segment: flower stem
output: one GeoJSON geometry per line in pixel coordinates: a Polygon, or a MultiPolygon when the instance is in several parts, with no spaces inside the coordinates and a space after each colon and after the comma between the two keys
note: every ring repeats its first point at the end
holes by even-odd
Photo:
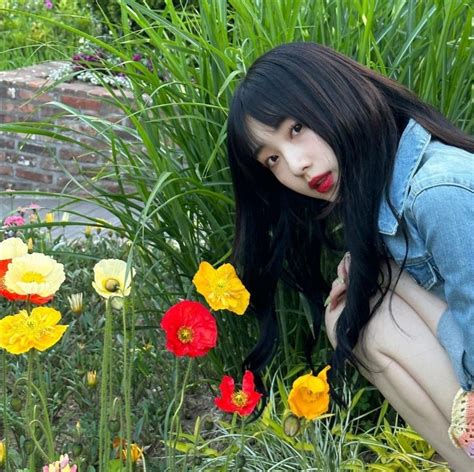
{"type": "Polygon", "coordinates": [[[45,432],[48,448],[48,460],[53,462],[54,456],[54,444],[51,421],[50,420],[46,398],[47,398],[46,392],[46,388],[41,364],[38,359],[35,352],[33,357],[36,362],[36,365],[39,378],[39,388],[33,384],[32,386],[35,390],[39,397],[43,408],[44,423],[41,424],[45,432]]]}
{"type": "Polygon", "coordinates": [[[3,403],[3,430],[5,439],[4,443],[5,447],[5,463],[4,461],[5,472],[9,472],[9,459],[8,454],[9,450],[8,439],[8,426],[7,403],[7,368],[6,351],[2,350],[2,381],[3,403]]]}
{"type": "Polygon", "coordinates": [[[171,456],[172,468],[171,470],[175,470],[176,464],[176,447],[179,437],[179,430],[181,415],[181,409],[184,402],[184,397],[191,368],[193,358],[189,357],[188,362],[184,377],[182,382],[182,386],[180,394],[180,398],[171,421],[171,434],[172,448],[170,456],[171,456]]]}
{"type": "Polygon", "coordinates": [[[109,372],[111,360],[112,328],[112,311],[110,301],[106,300],[106,312],[104,330],[104,339],[102,359],[102,376],[101,381],[100,404],[99,440],[99,472],[104,472],[108,471],[109,456],[110,456],[109,450],[110,436],[108,428],[109,409],[111,401],[109,372]]]}
{"type": "Polygon", "coordinates": [[[132,472],[131,447],[131,408],[130,401],[131,391],[130,378],[131,372],[128,367],[129,359],[128,361],[129,342],[127,326],[127,303],[124,302],[122,311],[123,331],[123,381],[122,385],[125,407],[125,419],[126,441],[127,446],[126,459],[126,468],[127,472],[132,472]]]}
{"type": "Polygon", "coordinates": [[[241,417],[241,423],[240,438],[241,442],[240,446],[240,450],[239,453],[242,454],[243,454],[244,450],[245,438],[244,434],[245,426],[245,421],[243,417],[241,417]]]}
{"type": "MultiPolygon", "coordinates": [[[[31,425],[34,419],[32,396],[33,374],[33,354],[34,350],[30,350],[28,353],[27,376],[27,391],[26,414],[26,421],[27,431],[29,431],[32,440],[34,441],[34,434],[31,425]]],[[[35,450],[29,455],[28,465],[31,470],[36,470],[35,455],[35,450]]]]}

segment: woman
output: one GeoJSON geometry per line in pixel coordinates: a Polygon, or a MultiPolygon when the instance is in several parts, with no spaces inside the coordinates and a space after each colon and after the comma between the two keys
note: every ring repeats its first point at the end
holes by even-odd
{"type": "Polygon", "coordinates": [[[338,277],[332,285],[325,314],[326,331],[334,348],[330,381],[339,377],[347,360],[358,366],[363,375],[378,388],[409,424],[419,431],[456,470],[471,470],[473,463],[468,456],[474,456],[474,433],[465,411],[450,428],[453,407],[473,406],[474,350],[474,173],[473,140],[452,125],[449,121],[402,86],[325,47],[311,43],[293,43],[274,48],[256,61],[233,96],[228,123],[228,153],[236,200],[236,231],[234,257],[252,297],[252,307],[260,322],[261,338],[245,365],[259,373],[273,356],[278,336],[274,305],[275,286],[280,278],[305,295],[312,312],[316,337],[323,321],[323,294],[328,292],[320,270],[321,246],[331,243],[326,233],[327,221],[334,216],[342,221],[346,254],[338,267],[338,277]]]}

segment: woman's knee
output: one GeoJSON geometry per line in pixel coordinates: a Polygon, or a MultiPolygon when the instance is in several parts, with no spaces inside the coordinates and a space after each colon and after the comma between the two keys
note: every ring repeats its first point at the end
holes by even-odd
{"type": "MultiPolygon", "coordinates": [[[[359,340],[354,350],[355,355],[363,356],[366,360],[384,354],[384,347],[394,328],[401,327],[397,325],[395,313],[398,313],[405,308],[404,303],[399,297],[390,291],[383,299],[373,315],[369,320],[363,331],[360,335],[359,340]]],[[[342,300],[333,310],[328,306],[325,313],[325,322],[326,332],[331,345],[335,348],[337,344],[336,333],[336,326],[340,316],[345,306],[345,300],[342,300]]],[[[378,298],[374,297],[370,303],[371,307],[375,306],[378,298]]]]}

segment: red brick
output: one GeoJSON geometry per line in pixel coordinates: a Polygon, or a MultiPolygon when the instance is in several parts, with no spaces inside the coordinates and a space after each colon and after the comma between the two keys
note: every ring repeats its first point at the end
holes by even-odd
{"type": "Polygon", "coordinates": [[[59,159],[72,160],[84,163],[97,163],[100,159],[96,154],[88,151],[80,150],[72,150],[68,148],[62,148],[59,152],[59,159]]]}
{"type": "Polygon", "coordinates": [[[39,116],[44,117],[49,117],[63,113],[65,111],[60,109],[56,106],[44,105],[42,105],[36,110],[39,112],[39,116]]]}
{"type": "Polygon", "coordinates": [[[31,154],[37,156],[43,156],[48,157],[55,156],[56,154],[56,149],[53,147],[45,146],[34,144],[26,144],[22,145],[20,150],[25,153],[31,154]]]}
{"type": "MultiPolygon", "coordinates": [[[[27,86],[33,89],[41,89],[47,84],[47,80],[43,79],[37,79],[35,80],[29,80],[26,82],[27,86]]],[[[28,79],[29,79],[29,77],[25,78],[28,79]]]]}
{"type": "Polygon", "coordinates": [[[26,103],[19,104],[17,110],[22,113],[32,113],[37,111],[39,106],[33,103],[25,102],[26,103]]]}
{"type": "Polygon", "coordinates": [[[2,100],[0,103],[0,110],[3,112],[10,112],[14,111],[18,108],[18,104],[9,100],[5,101],[6,100],[2,100]]]}
{"type": "MultiPolygon", "coordinates": [[[[72,190],[76,190],[78,188],[77,187],[74,181],[68,176],[58,176],[60,175],[56,176],[55,189],[58,191],[62,191],[67,185],[67,189],[68,193],[72,193],[72,190]]],[[[75,176],[75,180],[76,178],[79,182],[82,180],[80,176],[75,176]]]]}
{"type": "Polygon", "coordinates": [[[6,162],[11,163],[9,164],[16,163],[18,160],[18,155],[15,153],[17,152],[0,152],[0,161],[2,162],[6,162]]]}
{"type": "Polygon", "coordinates": [[[15,145],[15,141],[12,139],[4,139],[0,138],[0,148],[7,149],[14,149],[15,145]]]}
{"type": "Polygon", "coordinates": [[[46,102],[53,101],[54,99],[54,95],[50,93],[43,93],[37,90],[19,89],[17,92],[17,96],[22,99],[27,100],[31,100],[37,102],[46,102]]]}
{"type": "Polygon", "coordinates": [[[53,179],[51,175],[40,173],[39,173],[24,169],[17,169],[19,168],[15,169],[15,176],[21,178],[29,180],[33,182],[40,183],[51,183],[53,179]]]}
{"type": "Polygon", "coordinates": [[[11,175],[13,174],[13,170],[11,166],[3,165],[1,165],[0,168],[0,175],[11,175]]]}
{"type": "Polygon", "coordinates": [[[18,120],[16,116],[12,114],[0,113],[0,123],[10,123],[18,120]]]}
{"type": "Polygon", "coordinates": [[[64,169],[74,174],[74,172],[75,166],[73,166],[69,163],[63,164],[65,163],[58,163],[57,159],[49,158],[44,158],[40,161],[40,165],[41,169],[54,171],[64,173],[64,169]]]}
{"type": "Polygon", "coordinates": [[[65,104],[81,110],[89,110],[96,111],[100,110],[101,106],[101,102],[98,100],[84,98],[80,97],[76,97],[68,95],[64,95],[60,97],[60,101],[65,104]]]}

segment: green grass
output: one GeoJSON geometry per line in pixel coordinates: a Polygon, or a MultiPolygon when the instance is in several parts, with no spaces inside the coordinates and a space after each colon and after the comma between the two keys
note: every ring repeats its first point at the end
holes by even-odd
{"type": "MultiPolygon", "coordinates": [[[[222,0],[197,2],[197,7],[181,8],[168,1],[163,11],[153,11],[142,1],[122,0],[121,25],[108,24],[113,39],[106,42],[54,17],[21,12],[33,20],[42,22],[78,39],[87,39],[124,60],[123,70],[133,82],[133,99],[128,98],[119,90],[109,88],[112,103],[130,118],[130,126],[113,124],[58,103],[57,110],[97,130],[96,143],[82,152],[111,153],[108,167],[103,173],[81,185],[96,204],[111,212],[120,222],[116,232],[131,242],[128,258],[141,271],[139,326],[157,326],[162,312],[180,298],[195,296],[191,280],[201,260],[219,264],[228,259],[233,237],[233,199],[225,148],[227,107],[234,88],[254,59],[273,46],[290,41],[315,41],[328,45],[405,84],[467,131],[473,131],[470,116],[470,66],[472,57],[469,40],[472,12],[464,1],[340,0],[323,1],[283,0],[278,1],[222,0]],[[151,72],[142,64],[129,60],[136,48],[147,51],[156,71],[151,72]],[[121,187],[117,193],[109,193],[101,184],[101,177],[114,177],[121,187]],[[124,131],[131,137],[124,141],[124,131]]],[[[256,338],[257,329],[254,320],[225,313],[219,316],[219,346],[202,366],[204,377],[215,377],[220,373],[237,374],[241,362],[256,338]]],[[[307,329],[304,305],[298,296],[281,289],[278,294],[278,313],[283,345],[276,362],[285,381],[290,381],[291,374],[302,362],[302,336],[307,329]]],[[[0,132],[25,133],[25,141],[31,135],[70,142],[75,138],[67,130],[48,123],[0,124],[0,132]]],[[[262,448],[274,454],[270,460],[284,461],[291,450],[264,436],[262,448]]],[[[328,345],[323,336],[316,349],[316,365],[326,363],[328,345]]],[[[146,375],[154,375],[147,358],[139,365],[146,375]]],[[[156,343],[163,341],[152,331],[149,338],[156,343]]],[[[72,194],[68,197],[71,204],[83,197],[72,194]]],[[[334,267],[329,263],[326,276],[330,279],[334,267]]]]}

